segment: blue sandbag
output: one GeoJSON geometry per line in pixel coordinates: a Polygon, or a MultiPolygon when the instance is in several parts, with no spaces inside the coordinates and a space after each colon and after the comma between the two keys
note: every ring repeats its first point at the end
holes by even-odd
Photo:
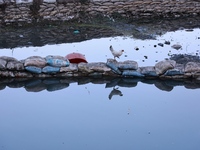
{"type": "Polygon", "coordinates": [[[113,72],[117,74],[121,75],[122,73],[114,63],[109,62],[105,64],[107,65],[107,66],[112,69],[113,72]]]}
{"type": "Polygon", "coordinates": [[[65,67],[69,66],[70,62],[67,60],[58,59],[54,58],[46,58],[46,61],[48,65],[55,67],[65,67]]]}
{"type": "Polygon", "coordinates": [[[150,72],[146,72],[144,75],[148,77],[158,77],[158,73],[157,75],[155,71],[148,71],[150,72]]]}
{"type": "Polygon", "coordinates": [[[47,66],[43,68],[42,71],[42,72],[50,74],[58,73],[60,70],[60,68],[58,67],[47,66]]]}
{"type": "Polygon", "coordinates": [[[163,75],[167,76],[171,76],[180,75],[184,75],[184,73],[183,72],[179,70],[174,69],[172,70],[167,70],[165,74],[163,75]]]}
{"type": "Polygon", "coordinates": [[[42,69],[38,67],[34,66],[26,66],[25,69],[26,70],[32,73],[40,74],[42,71],[42,69]]]}
{"type": "Polygon", "coordinates": [[[144,75],[137,71],[131,70],[125,70],[124,72],[123,70],[122,76],[127,77],[144,77],[144,75]]]}

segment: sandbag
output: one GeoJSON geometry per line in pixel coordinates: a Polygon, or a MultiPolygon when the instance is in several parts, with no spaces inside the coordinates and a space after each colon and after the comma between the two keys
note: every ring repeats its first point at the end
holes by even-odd
{"type": "Polygon", "coordinates": [[[122,73],[115,64],[111,62],[107,62],[106,65],[110,68],[111,68],[112,71],[117,74],[121,75],[122,73]]]}
{"type": "Polygon", "coordinates": [[[59,58],[49,57],[51,56],[45,58],[47,63],[49,66],[58,67],[65,67],[69,66],[70,62],[66,59],[62,59],[58,57],[59,58]]]}
{"type": "Polygon", "coordinates": [[[25,69],[26,70],[32,73],[40,74],[42,71],[42,69],[38,67],[34,66],[26,66],[25,69]]]}
{"type": "Polygon", "coordinates": [[[0,70],[5,70],[6,68],[6,62],[7,64],[6,60],[0,58],[0,70]]]}
{"type": "Polygon", "coordinates": [[[46,66],[46,60],[43,58],[39,56],[30,56],[32,57],[27,57],[29,58],[25,59],[24,64],[24,66],[34,66],[42,68],[42,67],[46,66]]]}
{"type": "Polygon", "coordinates": [[[164,75],[167,76],[172,76],[179,75],[183,75],[185,74],[181,71],[176,69],[170,69],[172,70],[167,70],[164,75]]]}
{"type": "Polygon", "coordinates": [[[60,68],[58,67],[47,66],[43,68],[42,71],[44,73],[52,74],[57,73],[60,71],[60,68]]]}
{"type": "Polygon", "coordinates": [[[137,71],[131,70],[125,70],[124,72],[123,70],[122,76],[127,77],[144,77],[144,75],[137,71]]]}
{"type": "Polygon", "coordinates": [[[129,61],[119,62],[116,64],[119,69],[122,70],[137,70],[138,68],[138,63],[136,61],[132,61],[128,60],[129,61]]]}

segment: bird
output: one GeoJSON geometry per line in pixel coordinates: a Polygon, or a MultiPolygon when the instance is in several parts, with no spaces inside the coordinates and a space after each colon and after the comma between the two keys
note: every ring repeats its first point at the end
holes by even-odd
{"type": "Polygon", "coordinates": [[[113,49],[112,44],[109,48],[111,52],[114,57],[115,60],[116,56],[118,58],[123,54],[124,50],[121,50],[117,51],[113,49]]]}

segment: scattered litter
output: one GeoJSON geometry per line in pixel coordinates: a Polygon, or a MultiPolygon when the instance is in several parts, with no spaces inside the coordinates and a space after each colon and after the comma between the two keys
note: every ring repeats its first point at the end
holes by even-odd
{"type": "Polygon", "coordinates": [[[78,30],[74,30],[73,34],[74,33],[75,34],[79,34],[81,32],[78,30]]]}
{"type": "Polygon", "coordinates": [[[165,41],[165,43],[163,44],[170,45],[170,41],[165,41]]]}
{"type": "Polygon", "coordinates": [[[165,45],[162,43],[158,43],[159,46],[163,47],[165,45]]]}
{"type": "Polygon", "coordinates": [[[140,49],[137,47],[133,48],[137,51],[140,49]]]}
{"type": "Polygon", "coordinates": [[[180,50],[178,49],[182,48],[182,46],[178,44],[175,44],[171,46],[173,48],[177,50],[180,50]]]}

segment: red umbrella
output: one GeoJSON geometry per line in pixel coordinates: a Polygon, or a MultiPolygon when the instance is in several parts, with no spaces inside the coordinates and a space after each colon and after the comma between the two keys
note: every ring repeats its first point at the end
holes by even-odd
{"type": "Polygon", "coordinates": [[[79,63],[83,62],[87,63],[87,61],[84,55],[80,53],[71,53],[65,56],[70,62],[71,63],[79,63]]]}

